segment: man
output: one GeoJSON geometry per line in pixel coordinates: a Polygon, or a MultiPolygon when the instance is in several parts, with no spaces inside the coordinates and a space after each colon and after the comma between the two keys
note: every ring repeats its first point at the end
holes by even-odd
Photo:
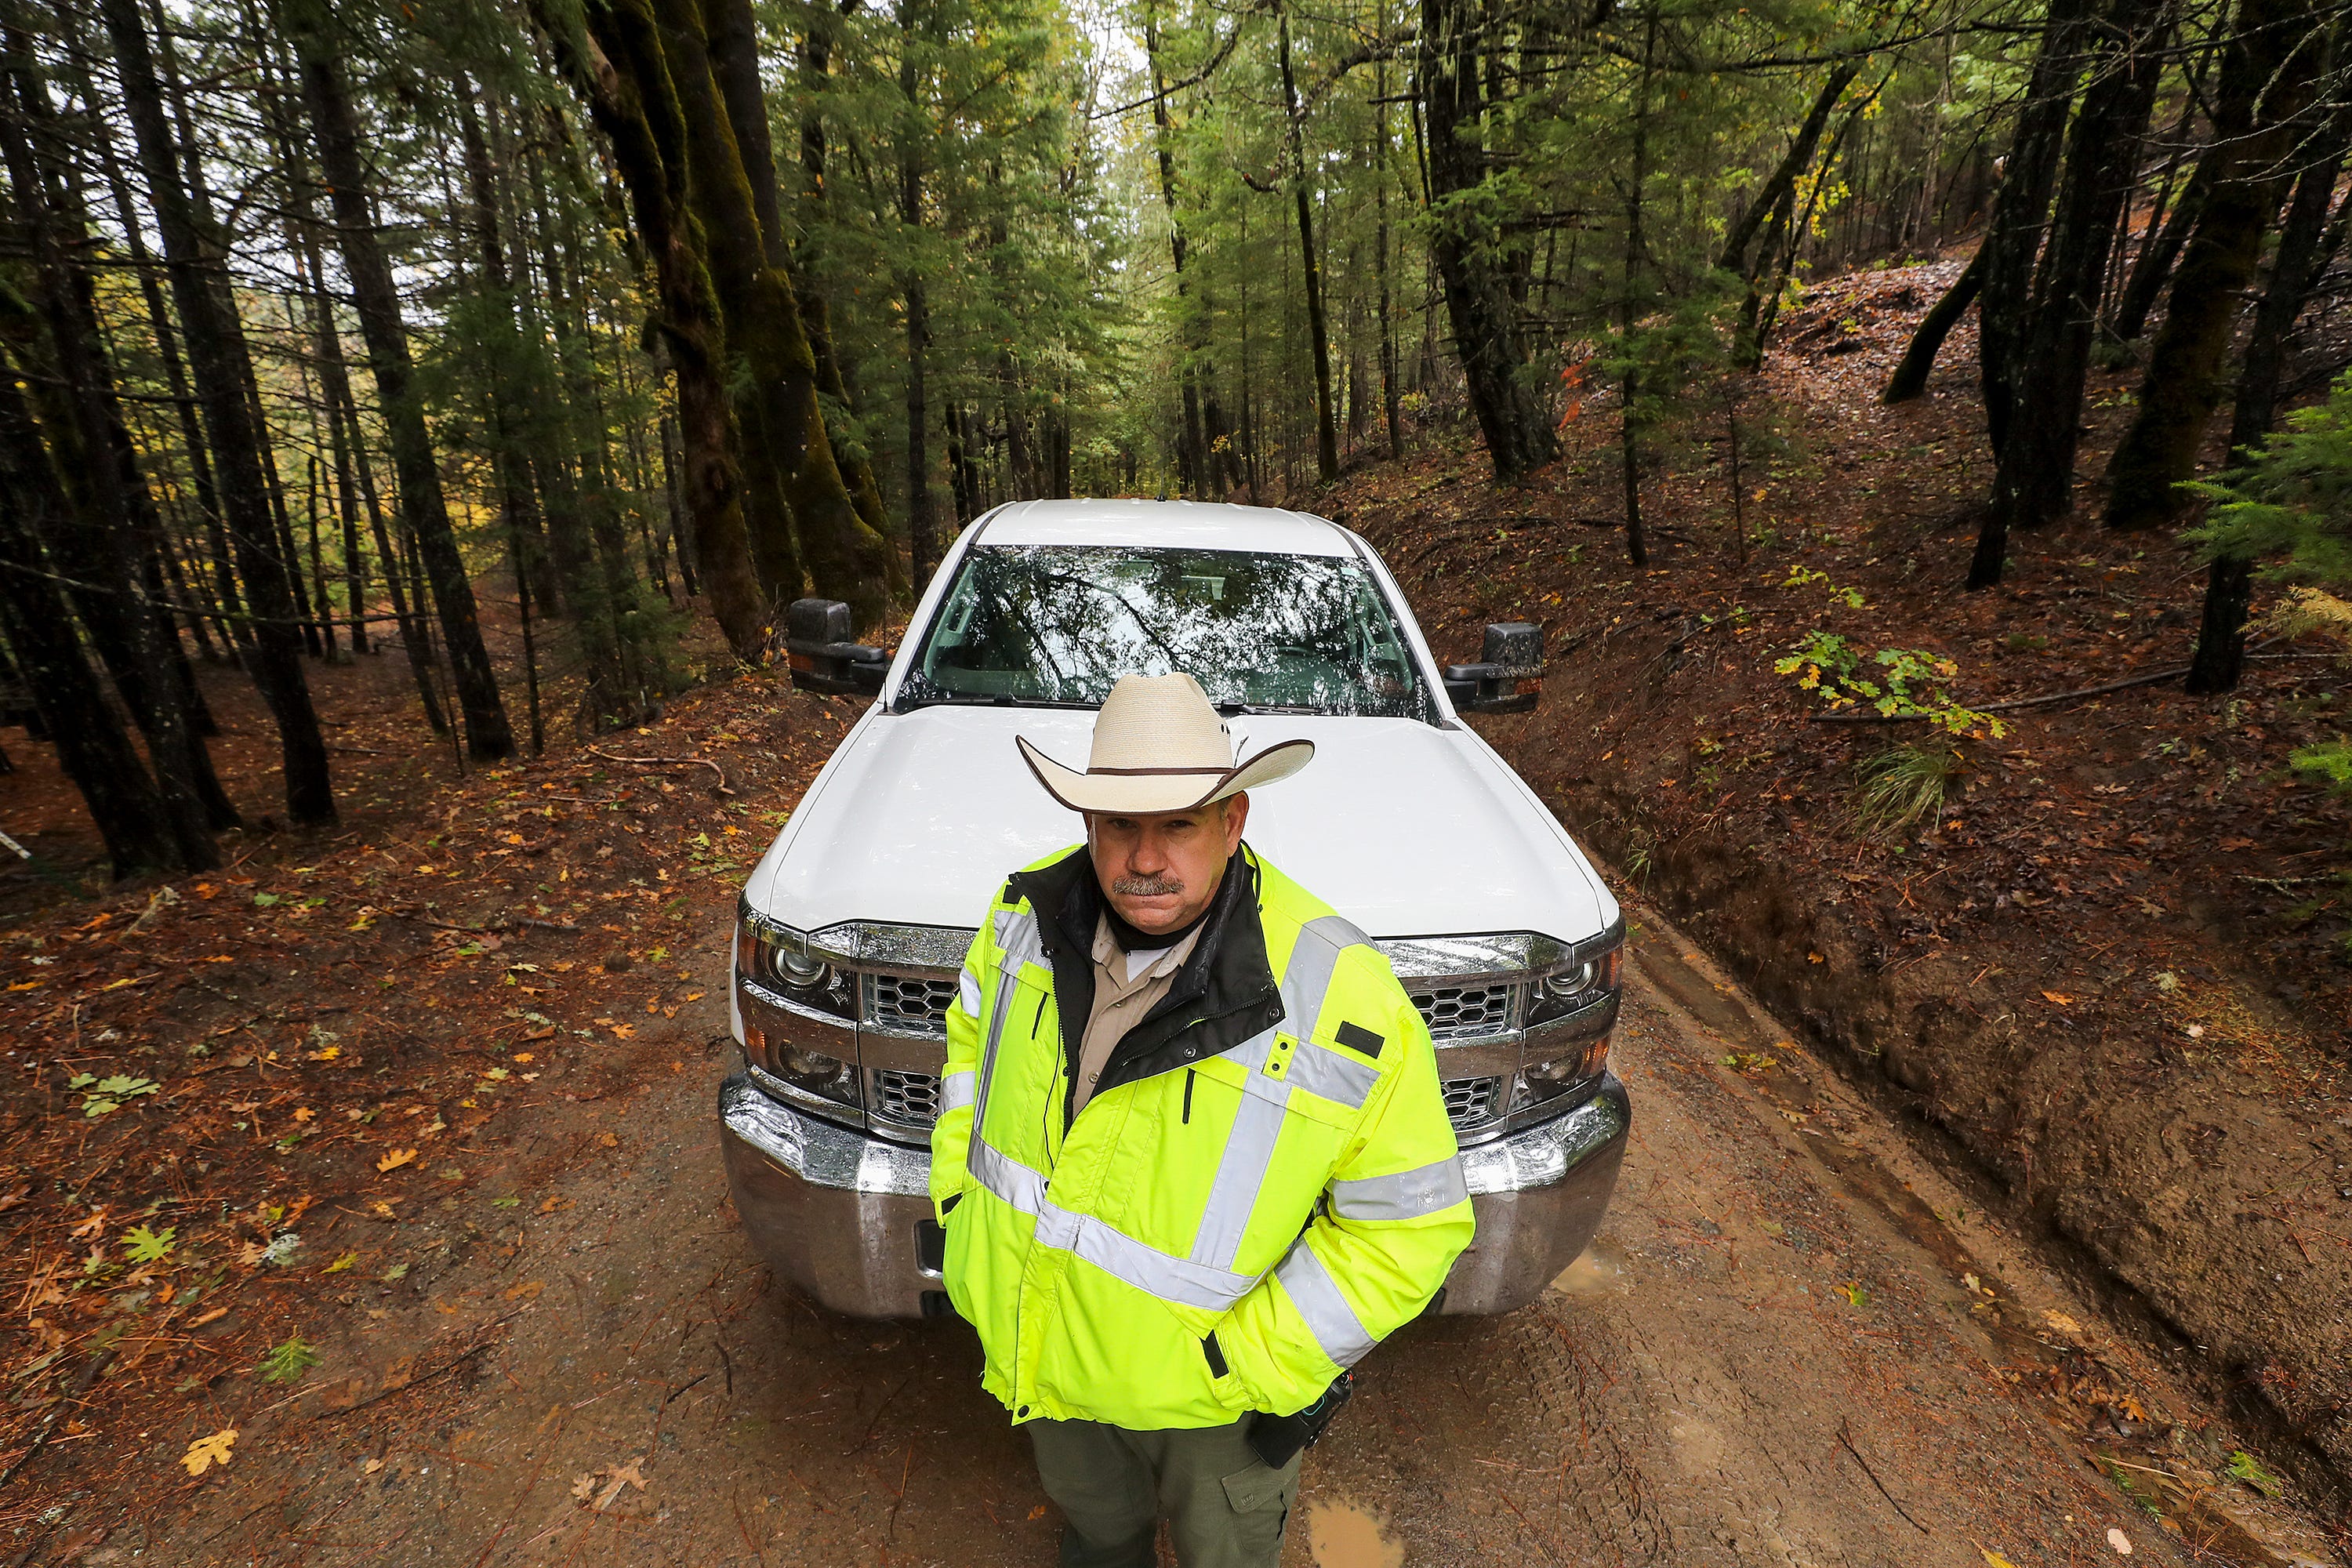
{"type": "Polygon", "coordinates": [[[1087,842],[1012,876],[972,942],[948,1020],[949,1055],[930,1176],[951,1300],[982,1339],[985,1384],[1030,1431],[1044,1485],[1066,1519],[1060,1561],[1070,1568],[1150,1568],[1157,1517],[1165,1514],[1184,1568],[1273,1568],[1298,1482],[1298,1446],[1345,1394],[1348,1367],[1431,1301],[1473,1233],[1472,1212],[1424,1023],[1370,941],[1243,844],[1251,787],[1285,779],[1312,758],[1311,742],[1288,741],[1236,763],[1228,730],[1191,676],[1123,677],[1101,708],[1084,773],[1019,743],[1040,784],[1086,821],[1087,842]]]}

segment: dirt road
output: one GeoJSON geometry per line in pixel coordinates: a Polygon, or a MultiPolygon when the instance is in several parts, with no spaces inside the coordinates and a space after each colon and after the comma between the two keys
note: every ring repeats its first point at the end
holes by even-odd
{"type": "MultiPolygon", "coordinates": [[[[2235,1446],[2084,1304],[2072,1299],[1654,917],[1635,910],[1635,965],[1617,1056],[1637,1109],[1622,1183],[1601,1239],[1537,1306],[1506,1320],[1424,1321],[1374,1352],[1339,1426],[1311,1456],[1285,1563],[1339,1568],[1485,1563],[2045,1564],[2268,1560],[2243,1540],[2202,1557],[2185,1540],[2231,1532],[2198,1495],[2235,1446]]],[[[714,1144],[713,1089],[730,1062],[718,987],[676,1021],[676,1065],[633,1094],[556,1108],[488,1191],[401,1224],[412,1247],[462,1254],[415,1307],[355,1305],[306,1394],[274,1409],[237,1394],[235,1458],[142,1525],[110,1498],[77,1503],[16,1563],[310,1563],[1047,1564],[1057,1529],[1006,1415],[979,1391],[977,1348],[961,1324],[847,1322],[780,1295],[731,1215],[714,1144]]],[[[169,1475],[191,1435],[154,1432],[156,1472],[169,1475]]],[[[2224,1476],[2210,1495],[2242,1512],[2253,1495],[2224,1476]]],[[[725,962],[716,940],[691,959],[717,978],[725,962]]]]}

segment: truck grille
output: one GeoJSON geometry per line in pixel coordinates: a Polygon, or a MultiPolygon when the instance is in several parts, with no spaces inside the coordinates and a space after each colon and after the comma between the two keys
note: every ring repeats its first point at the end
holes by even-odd
{"type": "Polygon", "coordinates": [[[938,1076],[913,1071],[885,1069],[873,1073],[872,1112],[890,1121],[927,1126],[936,1122],[940,1113],[941,1081],[938,1076]]]}
{"type": "Polygon", "coordinates": [[[1516,986],[1508,984],[1489,984],[1473,986],[1448,986],[1410,991],[1410,999],[1424,1018],[1435,1041],[1503,1034],[1511,1028],[1516,986]]]}
{"type": "Polygon", "coordinates": [[[868,988],[866,1022],[899,1032],[945,1037],[945,1017],[955,999],[958,982],[952,975],[945,978],[875,972],[867,976],[868,988]]]}
{"type": "Polygon", "coordinates": [[[1444,1098],[1450,1121],[1458,1133],[1493,1120],[1496,1113],[1504,1079],[1497,1075],[1475,1079],[1451,1079],[1443,1082],[1444,1098]]]}

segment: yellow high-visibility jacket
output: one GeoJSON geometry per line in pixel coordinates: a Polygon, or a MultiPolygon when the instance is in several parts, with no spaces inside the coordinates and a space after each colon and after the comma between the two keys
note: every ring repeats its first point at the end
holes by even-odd
{"type": "Polygon", "coordinates": [[[955,1309],[978,1330],[985,1353],[984,1385],[1021,1420],[1089,1419],[1137,1430],[1224,1425],[1253,1410],[1284,1415],[1305,1407],[1381,1339],[1424,1310],[1473,1235],[1472,1211],[1426,1026],[1381,954],[1360,931],[1244,847],[1231,860],[1197,947],[1163,999],[1116,1047],[1091,1100],[1072,1119],[1072,1079],[1094,985],[1090,950],[1102,900],[1087,850],[1068,850],[1011,878],[971,944],[950,1013],[942,1113],[933,1132],[930,1194],[947,1234],[945,1280],[955,1309]]]}

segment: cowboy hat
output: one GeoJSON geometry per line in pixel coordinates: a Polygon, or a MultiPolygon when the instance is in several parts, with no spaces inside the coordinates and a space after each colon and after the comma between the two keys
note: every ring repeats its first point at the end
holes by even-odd
{"type": "Polygon", "coordinates": [[[1230,732],[1193,676],[1178,671],[1158,677],[1129,673],[1117,682],[1097,715],[1087,768],[1082,773],[1044,754],[1024,737],[1014,738],[1024,758],[1042,785],[1060,805],[1073,811],[1141,816],[1184,812],[1289,776],[1311,760],[1315,743],[1301,738],[1282,742],[1236,762],[1230,732]]]}

